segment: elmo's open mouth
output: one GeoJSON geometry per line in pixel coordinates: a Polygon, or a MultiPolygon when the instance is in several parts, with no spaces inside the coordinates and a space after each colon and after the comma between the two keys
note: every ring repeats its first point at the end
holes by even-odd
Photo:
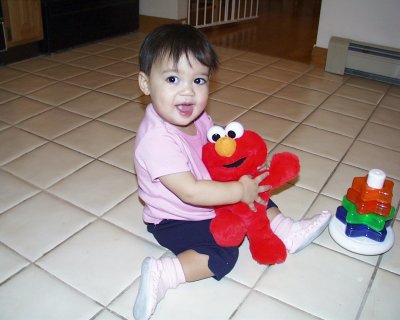
{"type": "Polygon", "coordinates": [[[224,165],[224,167],[229,168],[236,168],[240,166],[246,159],[246,157],[242,158],[233,163],[224,165]]]}

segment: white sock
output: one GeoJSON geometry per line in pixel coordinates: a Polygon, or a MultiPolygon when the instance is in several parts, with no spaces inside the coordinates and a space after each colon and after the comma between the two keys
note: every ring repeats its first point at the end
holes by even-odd
{"type": "Polygon", "coordinates": [[[161,278],[166,288],[170,289],[175,288],[179,285],[186,282],[184,273],[182,267],[178,258],[174,257],[165,257],[158,260],[159,264],[162,269],[161,278]]]}
{"type": "Polygon", "coordinates": [[[270,222],[271,229],[281,240],[286,238],[288,236],[295,221],[292,219],[283,215],[284,214],[280,213],[270,222]]]}

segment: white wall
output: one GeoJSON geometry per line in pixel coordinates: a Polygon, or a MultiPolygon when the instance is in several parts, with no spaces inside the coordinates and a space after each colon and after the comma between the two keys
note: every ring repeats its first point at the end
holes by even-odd
{"type": "Polygon", "coordinates": [[[328,48],[329,41],[332,36],[336,36],[351,39],[400,49],[400,0],[322,0],[320,19],[316,47],[328,48]]]}
{"type": "Polygon", "coordinates": [[[139,14],[142,15],[149,16],[158,17],[176,20],[185,19],[187,16],[187,0],[140,0],[139,5],[139,14]]]}

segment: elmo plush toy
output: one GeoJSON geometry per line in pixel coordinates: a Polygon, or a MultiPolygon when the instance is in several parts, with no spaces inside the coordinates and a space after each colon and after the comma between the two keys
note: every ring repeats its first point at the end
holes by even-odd
{"type": "MultiPolygon", "coordinates": [[[[208,132],[208,142],[203,148],[202,158],[212,178],[217,181],[235,181],[244,175],[256,176],[267,170],[269,174],[259,185],[270,185],[272,189],[277,188],[296,177],[300,168],[298,157],[288,152],[278,153],[272,157],[269,168],[259,172],[259,167],[265,164],[267,157],[267,146],[264,140],[255,132],[243,129],[242,125],[237,122],[232,122],[225,129],[214,125],[208,132]]],[[[266,213],[266,206],[256,203],[256,212],[252,211],[247,204],[240,202],[235,204],[216,207],[216,215],[211,224],[211,231],[217,243],[222,246],[239,246],[247,235],[250,245],[250,250],[254,259],[261,264],[273,264],[285,261],[287,253],[283,242],[272,232],[266,213]]],[[[259,195],[267,202],[270,196],[270,190],[259,195]]]]}

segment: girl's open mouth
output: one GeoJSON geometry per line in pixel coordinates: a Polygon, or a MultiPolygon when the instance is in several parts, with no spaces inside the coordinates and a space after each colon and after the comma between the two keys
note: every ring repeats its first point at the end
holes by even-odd
{"type": "Polygon", "coordinates": [[[185,116],[187,117],[192,115],[194,108],[194,104],[180,104],[176,106],[181,115],[185,116]]]}

